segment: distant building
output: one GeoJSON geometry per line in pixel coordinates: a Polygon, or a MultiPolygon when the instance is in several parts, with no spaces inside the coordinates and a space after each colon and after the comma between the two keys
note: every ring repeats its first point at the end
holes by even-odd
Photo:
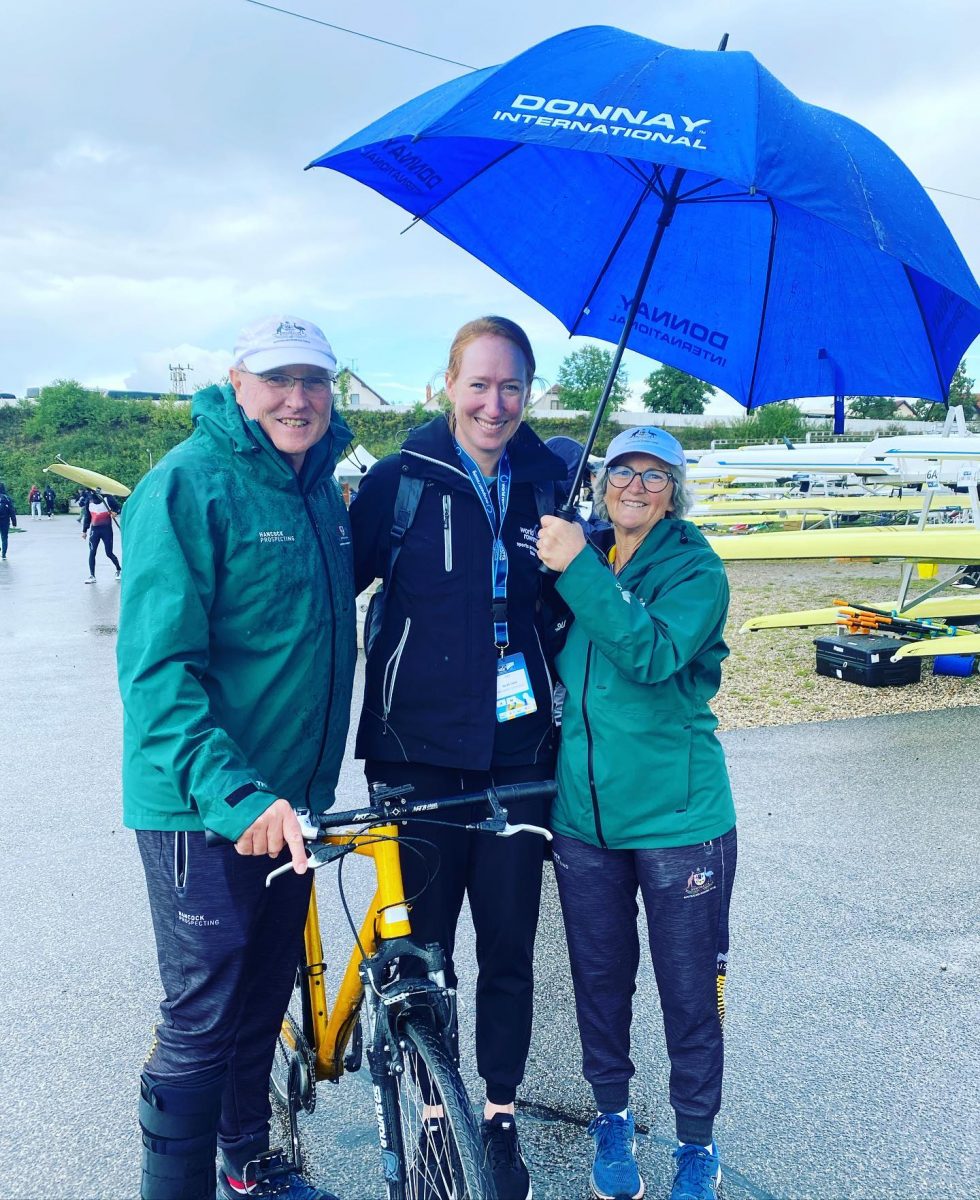
{"type": "Polygon", "coordinates": [[[362,378],[353,371],[346,371],[349,382],[349,389],[346,405],[348,409],[362,411],[391,411],[394,406],[366,383],[362,378]]]}

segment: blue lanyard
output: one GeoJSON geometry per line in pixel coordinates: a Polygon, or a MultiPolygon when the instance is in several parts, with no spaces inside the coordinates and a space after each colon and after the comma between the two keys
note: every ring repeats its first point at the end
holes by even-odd
{"type": "Polygon", "coordinates": [[[509,562],[502,536],[504,522],[508,507],[511,481],[511,468],[506,450],[499,461],[496,484],[500,516],[499,523],[488,486],[477,464],[457,442],[456,451],[483,506],[493,534],[493,543],[491,563],[492,601],[491,611],[494,628],[494,643],[502,657],[508,643],[507,604],[507,587],[509,562]]]}

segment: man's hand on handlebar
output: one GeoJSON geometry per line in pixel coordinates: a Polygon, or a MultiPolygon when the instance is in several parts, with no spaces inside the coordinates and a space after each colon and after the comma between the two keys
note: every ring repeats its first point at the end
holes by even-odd
{"type": "Polygon", "coordinates": [[[242,855],[267,855],[275,858],[287,845],[292,859],[292,869],[298,874],[304,874],[308,868],[307,852],[302,831],[294,810],[287,800],[279,798],[264,811],[244,832],[235,843],[236,852],[242,855]]]}

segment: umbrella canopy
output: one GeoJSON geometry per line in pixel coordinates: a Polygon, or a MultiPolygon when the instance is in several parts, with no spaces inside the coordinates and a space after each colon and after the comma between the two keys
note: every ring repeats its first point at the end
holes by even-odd
{"type": "Polygon", "coordinates": [[[617,342],[629,321],[628,347],[717,385],[749,408],[788,398],[834,394],[899,394],[945,401],[952,373],[980,328],[980,290],[944,222],[916,178],[881,140],[849,119],[798,100],[748,53],[681,50],[610,27],[589,27],[552,37],[501,66],[478,71],[434,89],[391,112],[309,165],[331,168],[365,183],[476,256],[558,317],[571,333],[617,342]],[[640,282],[652,246],[654,261],[645,287],[640,282]]]}
{"type": "Polygon", "coordinates": [[[103,493],[127,498],[131,493],[131,489],[117,480],[97,472],[62,462],[58,462],[44,469],[45,472],[52,472],[88,488],[96,489],[103,493]]]}

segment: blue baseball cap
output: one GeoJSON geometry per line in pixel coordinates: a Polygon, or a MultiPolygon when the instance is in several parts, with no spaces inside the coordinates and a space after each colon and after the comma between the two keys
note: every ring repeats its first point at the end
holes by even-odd
{"type": "Polygon", "coordinates": [[[680,443],[670,434],[664,430],[653,426],[644,426],[625,430],[614,437],[607,448],[603,465],[607,468],[617,459],[631,453],[642,453],[652,455],[673,466],[686,466],[685,453],[680,443]]]}

